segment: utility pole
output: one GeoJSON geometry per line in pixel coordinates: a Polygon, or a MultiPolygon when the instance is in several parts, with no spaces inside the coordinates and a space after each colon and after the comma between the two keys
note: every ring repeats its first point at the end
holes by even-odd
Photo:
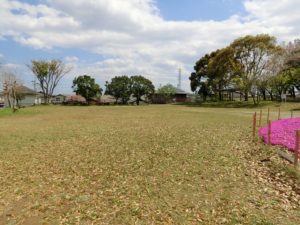
{"type": "Polygon", "coordinates": [[[37,85],[36,80],[35,78],[33,81],[32,80],[34,90],[36,94],[34,95],[36,95],[35,98],[35,105],[36,105],[40,104],[38,98],[37,88],[36,83],[37,85]]]}

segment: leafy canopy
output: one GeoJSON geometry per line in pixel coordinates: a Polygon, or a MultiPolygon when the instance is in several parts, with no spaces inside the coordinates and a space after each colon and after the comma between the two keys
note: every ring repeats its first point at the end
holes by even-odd
{"type": "Polygon", "coordinates": [[[115,97],[117,103],[118,99],[121,99],[123,104],[126,104],[130,97],[131,93],[131,79],[127,76],[123,75],[125,76],[117,76],[113,78],[112,78],[111,82],[106,82],[106,89],[105,94],[111,95],[115,97]]]}
{"type": "Polygon", "coordinates": [[[85,97],[86,100],[89,101],[94,97],[99,96],[102,94],[102,90],[100,86],[97,83],[96,85],[95,79],[91,77],[88,75],[81,75],[83,76],[76,77],[73,81],[73,85],[72,87],[75,93],[84,97],[85,97]]]}
{"type": "Polygon", "coordinates": [[[32,60],[30,65],[28,65],[28,66],[37,79],[45,100],[45,103],[49,103],[54,91],[58,84],[65,74],[66,74],[71,71],[71,67],[69,67],[60,60],[49,60],[51,61],[43,60],[32,60]]]}
{"type": "Polygon", "coordinates": [[[142,100],[141,97],[144,96],[149,97],[150,95],[154,93],[155,88],[151,81],[140,75],[136,75],[138,76],[133,76],[129,79],[131,79],[131,92],[134,97],[136,97],[136,102],[138,106],[140,104],[138,103],[142,100]]]}
{"type": "Polygon", "coordinates": [[[176,91],[176,87],[174,87],[174,86],[170,84],[167,84],[161,87],[157,90],[157,93],[162,95],[169,96],[175,95],[176,91]]]}

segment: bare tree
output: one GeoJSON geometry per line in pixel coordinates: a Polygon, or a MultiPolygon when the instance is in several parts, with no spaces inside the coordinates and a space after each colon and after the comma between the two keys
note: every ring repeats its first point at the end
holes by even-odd
{"type": "Polygon", "coordinates": [[[2,85],[4,97],[8,103],[9,107],[15,112],[18,108],[18,88],[21,84],[21,83],[17,78],[17,77],[14,72],[7,70],[5,70],[1,72],[1,77],[0,82],[2,85]]]}
{"type": "Polygon", "coordinates": [[[60,60],[52,60],[48,61],[44,60],[32,60],[30,65],[28,65],[28,66],[33,73],[37,79],[40,87],[44,96],[45,103],[48,105],[56,87],[63,77],[64,75],[71,71],[71,67],[69,67],[60,60]]]}

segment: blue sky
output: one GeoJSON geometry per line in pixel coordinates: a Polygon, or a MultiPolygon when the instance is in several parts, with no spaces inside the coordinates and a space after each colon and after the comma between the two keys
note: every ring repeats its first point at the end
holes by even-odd
{"type": "Polygon", "coordinates": [[[106,80],[110,80],[113,76],[126,74],[130,75],[141,74],[152,80],[157,87],[168,83],[177,85],[178,66],[182,68],[182,88],[189,92],[189,75],[192,71],[195,61],[204,54],[213,50],[224,47],[236,38],[247,34],[268,33],[277,37],[279,41],[289,41],[298,37],[299,23],[299,17],[296,9],[300,7],[300,1],[294,0],[282,0],[276,4],[271,0],[125,0],[97,0],[93,1],[77,0],[68,1],[62,0],[0,0],[0,12],[1,18],[6,18],[0,20],[0,61],[7,67],[15,71],[23,82],[28,86],[32,85],[33,76],[26,66],[33,59],[60,59],[74,68],[72,72],[65,77],[55,92],[67,94],[72,92],[71,86],[74,77],[83,74],[88,74],[96,78],[103,88],[106,80]]]}
{"type": "Polygon", "coordinates": [[[247,14],[244,8],[243,1],[237,0],[158,0],[157,5],[160,10],[161,15],[167,20],[184,20],[188,21],[207,20],[224,20],[235,14],[243,15],[247,14]]]}

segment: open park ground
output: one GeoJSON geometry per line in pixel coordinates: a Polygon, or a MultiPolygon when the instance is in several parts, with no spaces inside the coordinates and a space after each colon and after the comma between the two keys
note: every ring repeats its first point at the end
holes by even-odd
{"type": "MultiPolygon", "coordinates": [[[[150,105],[137,107],[131,106],[83,107],[45,106],[25,108],[14,114],[4,110],[0,111],[0,224],[158,224],[225,224],[298,225],[300,220],[300,196],[299,173],[292,166],[278,157],[275,146],[270,147],[265,145],[258,139],[253,142],[251,133],[252,117],[255,108],[224,108],[211,105],[204,107],[181,105],[150,105]]],[[[289,114],[288,110],[297,108],[297,104],[286,104],[282,109],[282,117],[289,114]]],[[[271,106],[275,112],[277,107],[271,106]]],[[[275,113],[270,116],[276,117],[275,113]]]]}

